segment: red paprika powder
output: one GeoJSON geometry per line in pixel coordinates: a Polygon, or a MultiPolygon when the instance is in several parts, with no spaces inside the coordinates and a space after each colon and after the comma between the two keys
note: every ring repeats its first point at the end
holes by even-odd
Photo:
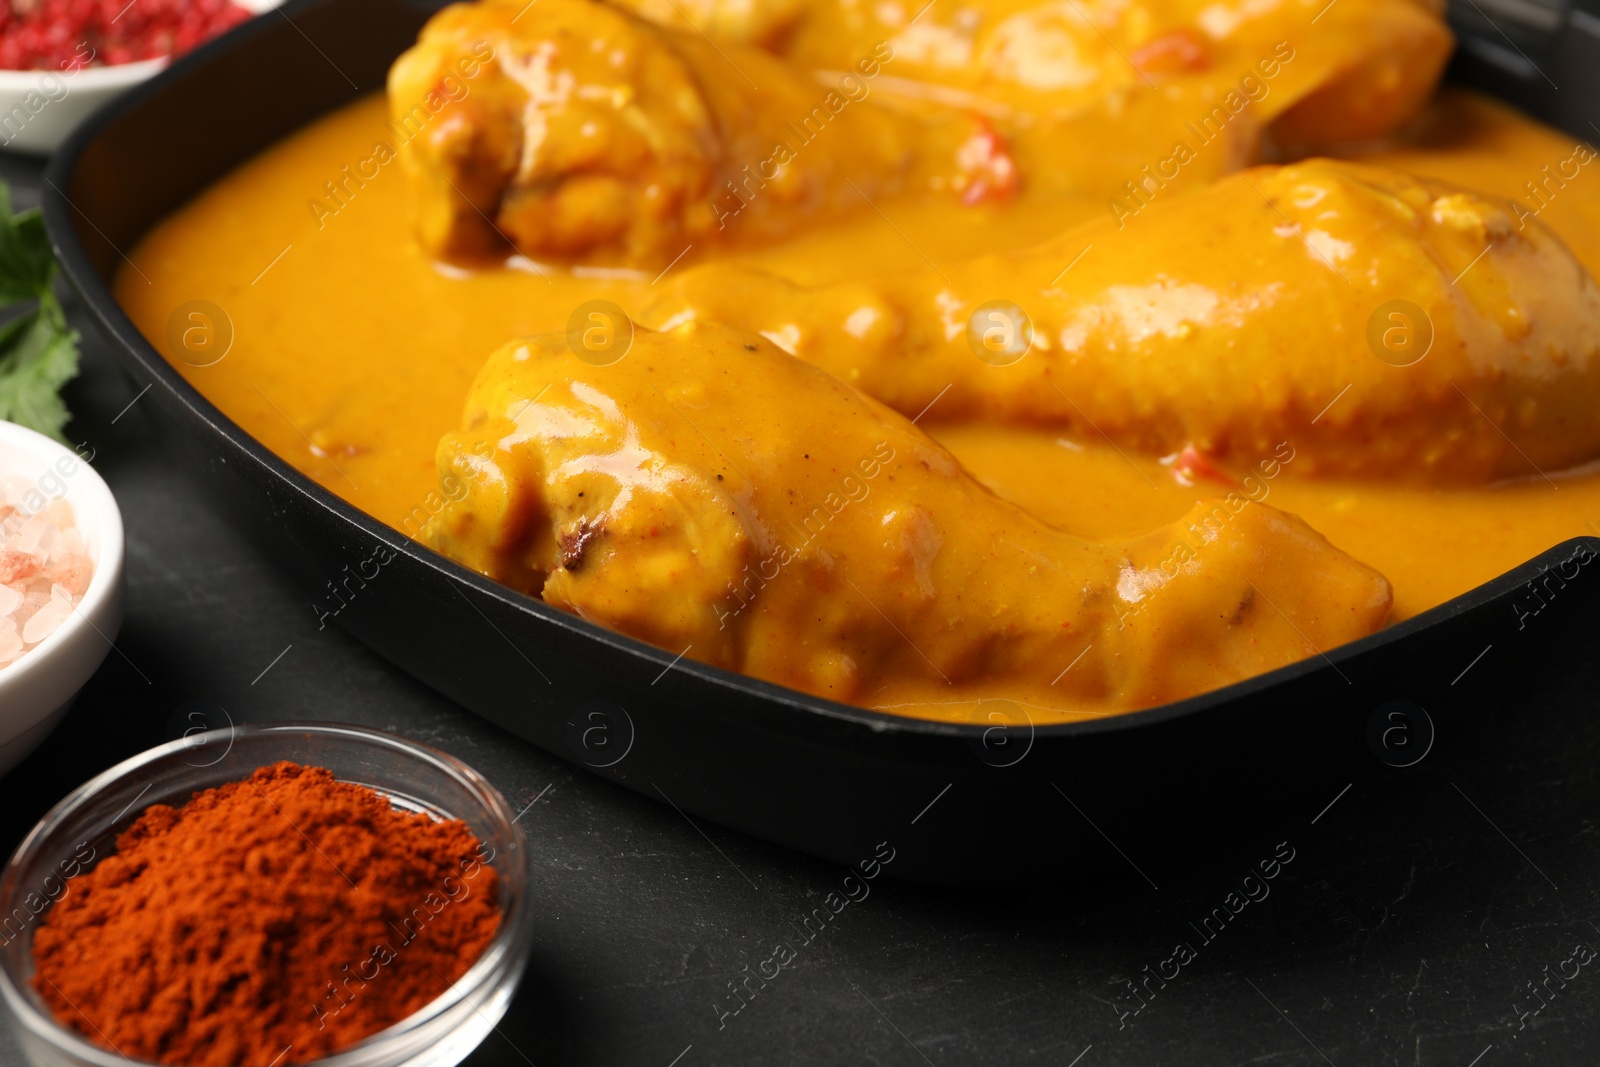
{"type": "Polygon", "coordinates": [[[47,913],[34,938],[35,987],[63,1024],[128,1058],[199,1067],[263,1067],[312,1061],[365,1038],[422,1008],[463,976],[499,929],[498,880],[488,850],[461,821],[437,822],[425,815],[398,811],[371,789],[336,781],[328,770],[283,762],[256,770],[249,779],[195,794],[182,808],[152,804],[118,839],[115,852],[76,880],[47,913]]]}

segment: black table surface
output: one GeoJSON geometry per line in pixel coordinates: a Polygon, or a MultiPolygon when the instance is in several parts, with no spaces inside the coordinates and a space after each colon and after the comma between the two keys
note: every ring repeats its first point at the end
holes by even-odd
{"type": "MultiPolygon", "coordinates": [[[[1488,736],[1452,739],[1416,766],[1329,788],[1326,808],[1272,812],[1282,829],[1265,836],[1214,827],[1214,864],[1105,850],[1093,889],[940,890],[879,879],[792,963],[743,1001],[730,990],[840,884],[843,869],[707,823],[615,786],[502,731],[427,689],[334,627],[319,630],[310,597],[245,547],[167,454],[93,328],[68,300],[68,311],[84,332],[82,376],[67,389],[74,439],[95,442],[95,465],[117,494],[127,526],[127,613],[113,651],[59,729],[0,785],[6,851],[68,790],[114,763],[176,736],[190,709],[238,722],[319,718],[393,731],[445,749],[485,773],[519,809],[532,840],[536,921],[531,966],[505,1020],[467,1062],[475,1067],[582,1064],[652,1067],[809,1063],[1054,1065],[1375,1064],[1492,1067],[1516,1063],[1600,1064],[1600,959],[1579,963],[1600,948],[1600,728],[1593,714],[1600,685],[1592,632],[1551,635],[1565,650],[1527,666],[1488,736]],[[1219,934],[1192,925],[1225,903],[1258,858],[1294,856],[1219,934]],[[1154,978],[1181,940],[1195,955],[1170,982],[1154,978]]],[[[38,164],[0,155],[0,169],[22,207],[37,202],[38,164]]],[[[0,1023],[0,1064],[22,1062],[14,1035],[0,1023]]]]}

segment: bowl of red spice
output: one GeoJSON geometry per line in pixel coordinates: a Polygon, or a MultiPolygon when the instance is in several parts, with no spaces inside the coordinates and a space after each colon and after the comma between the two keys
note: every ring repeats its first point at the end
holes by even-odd
{"type": "Polygon", "coordinates": [[[0,998],[34,1067],[181,1065],[185,1067],[450,1067],[465,1058],[503,1018],[527,962],[532,928],[527,841],[504,797],[475,771],[449,755],[394,735],[343,725],[282,722],[195,733],[117,765],[68,795],[25,839],[0,875],[0,998]]]}
{"type": "Polygon", "coordinates": [[[283,0],[0,0],[0,149],[45,155],[54,150],[77,124],[103,102],[160,71],[172,59],[260,13],[279,5],[283,0]]]}

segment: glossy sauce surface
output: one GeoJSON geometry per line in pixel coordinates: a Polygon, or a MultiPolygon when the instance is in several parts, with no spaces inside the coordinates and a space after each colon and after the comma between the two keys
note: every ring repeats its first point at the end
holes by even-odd
{"type": "MultiPolygon", "coordinates": [[[[141,330],[224,412],[303,472],[362,509],[412,535],[439,509],[434,447],[459,421],[463,399],[484,358],[511,337],[565,329],[575,308],[597,297],[637,312],[668,283],[646,275],[587,276],[523,266],[467,273],[433,263],[417,248],[407,224],[405,179],[376,147],[389,138],[383,99],[369,97],[283,141],[206,191],[146,236],[117,280],[117,295],[141,330]],[[208,367],[179,343],[196,300],[221,308],[233,335],[225,357],[208,367]],[[331,199],[324,183],[342,179],[346,165],[371,178],[345,183],[341,201],[331,199]]],[[[1298,478],[1292,464],[1270,483],[1266,502],[1300,516],[1337,546],[1390,578],[1400,619],[1443,602],[1600,523],[1600,476],[1549,471],[1493,486],[1445,489],[1298,478]]],[[[1045,430],[928,424],[924,423],[984,484],[1067,532],[1097,538],[1137,534],[1180,518],[1199,498],[1220,496],[1228,487],[1203,480],[1186,487],[1160,459],[1045,430]]],[[[1024,195],[1013,202],[955,212],[940,198],[890,200],[741,260],[807,285],[915,270],[1024,246],[1108,210],[1103,198],[1024,195]]],[[[1544,174],[1573,158],[1575,141],[1471,95],[1449,91],[1436,100],[1416,139],[1404,146],[1365,150],[1360,158],[1530,203],[1592,272],[1600,268],[1600,198],[1594,195],[1596,160],[1558,186],[1544,174]],[[1538,201],[1523,183],[1545,183],[1538,201]]],[[[867,703],[930,717],[968,717],[972,706],[925,703],[926,694],[876,692],[867,703]]]]}

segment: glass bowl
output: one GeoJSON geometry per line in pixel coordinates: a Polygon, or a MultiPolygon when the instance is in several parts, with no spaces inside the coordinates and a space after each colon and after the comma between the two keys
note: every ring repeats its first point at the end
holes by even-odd
{"type": "Polygon", "coordinates": [[[125,1067],[137,1063],[92,1043],[60,1024],[32,987],[32,934],[49,902],[69,891],[71,878],[93,866],[79,850],[89,845],[96,860],[112,853],[115,836],[152,803],[183,804],[195,792],[243,779],[258,767],[282,760],[329,769],[338,780],[367,786],[387,796],[397,808],[464,820],[474,834],[493,849],[491,864],[500,875],[501,928],[482,955],[460,980],[420,1011],[344,1050],[313,1062],[319,1067],[452,1067],[466,1057],[503,1017],[529,957],[532,922],[528,867],[529,845],[503,796],[481,775],[447,754],[394,735],[346,725],[287,722],[196,732],[122,762],[87,782],[58,803],[24,839],[0,876],[0,994],[29,1062],[36,1067],[125,1067]]]}

